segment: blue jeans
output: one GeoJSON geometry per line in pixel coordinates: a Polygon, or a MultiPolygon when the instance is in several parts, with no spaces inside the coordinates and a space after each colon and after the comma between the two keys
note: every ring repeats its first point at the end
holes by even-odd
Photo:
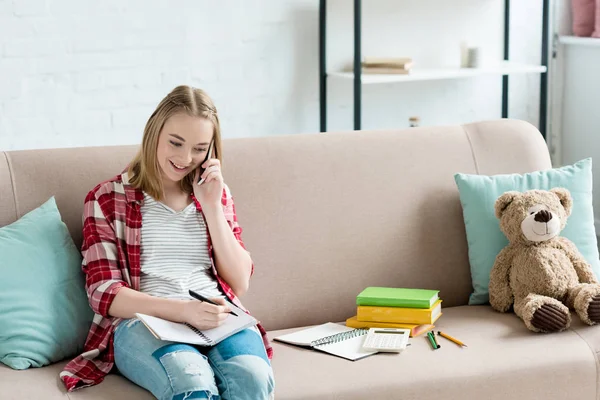
{"type": "Polygon", "coordinates": [[[159,400],[209,399],[213,400],[228,399],[247,399],[256,400],[269,399],[274,390],[274,380],[271,365],[267,357],[262,338],[256,327],[249,328],[234,335],[211,347],[198,347],[191,345],[158,340],[149,331],[138,319],[123,320],[117,327],[114,336],[115,363],[120,373],[131,381],[151,392],[159,400]]]}

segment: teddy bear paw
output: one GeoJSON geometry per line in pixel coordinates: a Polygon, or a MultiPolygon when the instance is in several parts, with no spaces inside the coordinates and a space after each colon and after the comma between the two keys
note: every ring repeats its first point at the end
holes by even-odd
{"type": "Polygon", "coordinates": [[[588,308],[587,312],[589,320],[594,323],[600,323],[600,295],[595,295],[591,300],[588,306],[588,308]]]}
{"type": "MultiPolygon", "coordinates": [[[[554,304],[544,304],[534,312],[531,322],[531,325],[542,332],[557,332],[568,328],[570,321],[570,315],[562,308],[554,304]]],[[[600,317],[600,301],[598,311],[600,317]]]]}

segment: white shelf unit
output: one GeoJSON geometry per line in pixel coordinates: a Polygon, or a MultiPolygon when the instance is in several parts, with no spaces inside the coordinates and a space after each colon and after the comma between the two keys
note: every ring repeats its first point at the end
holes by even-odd
{"type": "Polygon", "coordinates": [[[326,57],[327,0],[319,0],[319,82],[320,132],[327,132],[327,82],[329,78],[340,79],[352,82],[354,94],[354,130],[361,130],[362,87],[367,84],[419,81],[463,78],[487,75],[495,75],[502,76],[502,118],[508,118],[508,97],[509,75],[524,73],[539,73],[541,77],[540,84],[540,108],[539,129],[545,140],[546,136],[548,102],[548,70],[550,26],[550,0],[542,0],[542,36],[540,65],[524,65],[509,61],[510,0],[504,0],[504,50],[503,61],[499,61],[497,65],[472,69],[468,68],[416,68],[408,74],[400,75],[366,74],[362,73],[362,0],[353,0],[354,18],[353,17],[354,44],[353,71],[349,72],[341,71],[328,71],[326,57]]]}
{"type": "Polygon", "coordinates": [[[600,38],[583,37],[571,36],[559,36],[559,43],[566,45],[583,46],[596,47],[600,47],[600,38]]]}
{"type": "MultiPolygon", "coordinates": [[[[495,65],[485,66],[478,68],[414,68],[407,74],[361,74],[361,80],[362,84],[373,84],[394,83],[416,81],[424,81],[450,79],[459,79],[479,76],[494,75],[502,76],[507,75],[529,73],[542,73],[547,72],[547,68],[542,65],[529,65],[506,61],[495,65]]],[[[328,77],[349,80],[354,80],[354,72],[329,72],[328,77]]]]}

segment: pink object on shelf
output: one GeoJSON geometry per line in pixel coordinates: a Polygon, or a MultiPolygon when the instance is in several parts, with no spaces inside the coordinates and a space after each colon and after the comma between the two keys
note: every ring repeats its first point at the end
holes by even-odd
{"type": "Polygon", "coordinates": [[[595,9],[595,26],[594,30],[591,37],[600,38],[600,0],[596,0],[595,9]]]}
{"type": "Polygon", "coordinates": [[[600,23],[600,21],[596,22],[596,14],[597,10],[596,3],[600,3],[600,0],[571,0],[572,20],[572,24],[573,34],[576,36],[585,37],[589,37],[596,33],[600,34],[600,30],[595,29],[595,25],[600,23]]]}

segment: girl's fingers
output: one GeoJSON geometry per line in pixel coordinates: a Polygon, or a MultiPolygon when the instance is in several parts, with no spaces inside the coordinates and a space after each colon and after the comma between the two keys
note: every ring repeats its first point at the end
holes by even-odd
{"type": "Polygon", "coordinates": [[[206,161],[200,166],[203,168],[207,169],[214,166],[220,167],[220,161],[217,159],[211,159],[206,161]]]}
{"type": "Polygon", "coordinates": [[[206,182],[208,182],[214,179],[220,179],[221,175],[221,171],[217,168],[211,167],[212,168],[206,170],[203,174],[203,178],[204,178],[206,182]]]}
{"type": "Polygon", "coordinates": [[[206,178],[207,175],[216,170],[220,170],[218,166],[217,166],[212,165],[205,169],[201,177],[204,178],[206,178]]]}
{"type": "Polygon", "coordinates": [[[220,180],[221,174],[218,172],[210,172],[206,180],[208,182],[212,181],[213,180],[220,180]]]}

